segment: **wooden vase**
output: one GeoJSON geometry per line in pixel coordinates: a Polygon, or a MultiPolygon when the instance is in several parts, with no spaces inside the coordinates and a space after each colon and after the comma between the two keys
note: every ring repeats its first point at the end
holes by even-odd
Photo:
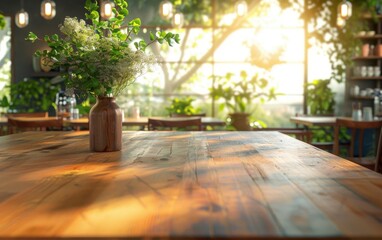
{"type": "Polygon", "coordinates": [[[119,107],[115,102],[115,98],[111,97],[101,97],[99,96],[95,105],[91,109],[89,115],[90,148],[91,151],[98,152],[104,152],[117,151],[121,150],[122,142],[122,113],[119,107]]]}

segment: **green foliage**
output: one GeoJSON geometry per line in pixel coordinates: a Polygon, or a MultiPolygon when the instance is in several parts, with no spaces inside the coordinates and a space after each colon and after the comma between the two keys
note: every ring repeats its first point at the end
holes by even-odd
{"type": "Polygon", "coordinates": [[[0,31],[2,28],[3,30],[6,24],[6,20],[5,22],[4,14],[3,16],[0,12],[0,31]]]}
{"type": "Polygon", "coordinates": [[[11,86],[5,86],[10,89],[10,100],[5,96],[2,101],[3,107],[7,107],[11,110],[19,112],[41,112],[48,111],[49,108],[54,106],[55,97],[59,89],[58,86],[52,85],[49,79],[26,79],[24,81],[12,84],[11,86]]]}
{"type": "Polygon", "coordinates": [[[307,84],[307,104],[310,108],[310,114],[315,115],[326,115],[333,114],[334,112],[334,108],[335,104],[334,95],[335,94],[331,89],[329,85],[330,85],[330,79],[326,80],[315,80],[312,82],[307,84]]]}
{"type": "Polygon", "coordinates": [[[240,79],[234,79],[235,75],[232,73],[228,73],[224,76],[215,76],[217,80],[217,86],[211,89],[211,95],[215,100],[222,99],[226,101],[219,106],[220,110],[227,108],[233,113],[240,112],[244,113],[248,113],[250,106],[258,100],[261,104],[268,100],[276,99],[278,94],[273,87],[268,87],[268,80],[256,74],[250,78],[245,71],[240,71],[240,79]]]}
{"type": "MultiPolygon", "coordinates": [[[[330,79],[319,79],[307,84],[307,104],[310,109],[310,114],[315,115],[330,115],[334,114],[334,110],[335,102],[334,98],[335,94],[330,87],[330,79]]],[[[312,127],[311,130],[313,134],[312,141],[315,142],[333,142],[333,127],[312,127]]],[[[346,132],[340,131],[340,139],[347,139],[346,132]]]]}
{"type": "Polygon", "coordinates": [[[182,114],[189,115],[196,114],[200,113],[200,109],[192,106],[192,102],[196,99],[189,97],[185,97],[187,98],[176,98],[172,99],[172,101],[170,107],[166,107],[167,112],[168,110],[169,115],[174,114],[182,114]]]}
{"type": "Polygon", "coordinates": [[[96,103],[96,98],[94,96],[90,95],[85,99],[87,100],[80,102],[82,103],[78,105],[75,107],[79,109],[79,114],[83,116],[84,116],[88,115],[90,111],[92,106],[96,103]]]}
{"type": "Polygon", "coordinates": [[[180,39],[178,34],[174,34],[170,32],[158,31],[154,34],[150,33],[150,42],[147,43],[143,40],[136,42],[132,38],[140,32],[141,21],[138,17],[128,22],[127,26],[123,26],[124,20],[129,14],[128,8],[128,3],[124,0],[118,0],[114,1],[116,7],[112,9],[115,16],[105,21],[99,19],[99,7],[96,0],[86,0],[85,8],[87,10],[86,19],[92,23],[88,25],[84,20],[75,18],[66,17],[63,24],[59,27],[63,37],[56,34],[50,36],[46,35],[42,40],[35,34],[30,32],[26,39],[32,42],[39,40],[44,42],[50,47],[49,51],[45,50],[36,52],[36,56],[41,56],[45,65],[50,65],[54,68],[67,69],[67,71],[60,73],[66,82],[67,86],[74,89],[83,94],[90,94],[97,96],[117,95],[140,75],[145,71],[146,67],[154,63],[155,58],[145,52],[145,48],[156,41],[161,44],[165,42],[171,46],[175,43],[179,43],[180,39]],[[137,49],[135,51],[130,48],[130,45],[134,45],[137,49]],[[120,29],[127,27],[127,34],[120,29]]]}
{"type": "MultiPolygon", "coordinates": [[[[301,4],[299,4],[300,0],[289,0],[289,3],[296,7],[301,13],[301,17],[307,21],[309,25],[309,42],[311,45],[315,45],[323,49],[328,49],[327,51],[331,65],[332,71],[331,79],[335,80],[338,82],[343,82],[347,67],[349,67],[353,65],[352,57],[358,54],[357,49],[361,44],[360,40],[354,37],[359,31],[369,29],[369,26],[365,20],[365,13],[372,15],[376,21],[376,15],[375,10],[377,5],[381,2],[377,0],[358,0],[350,1],[352,5],[352,16],[347,20],[344,28],[337,28],[337,8],[339,3],[344,0],[335,0],[331,1],[323,0],[306,0],[307,4],[307,11],[304,12],[301,4]]],[[[283,0],[278,0],[281,4],[283,0]]]]}

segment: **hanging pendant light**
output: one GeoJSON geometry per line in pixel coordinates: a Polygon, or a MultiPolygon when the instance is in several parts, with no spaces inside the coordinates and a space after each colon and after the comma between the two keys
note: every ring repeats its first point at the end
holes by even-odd
{"type": "Polygon", "coordinates": [[[15,17],[15,21],[16,25],[20,28],[23,28],[27,26],[29,22],[29,15],[23,8],[23,1],[21,0],[21,10],[16,13],[15,17]]]}
{"type": "Polygon", "coordinates": [[[101,17],[106,20],[111,18],[113,16],[113,12],[112,10],[114,7],[115,6],[113,2],[109,0],[105,0],[101,2],[100,10],[101,16],[101,17]]]}
{"type": "Polygon", "coordinates": [[[245,16],[247,13],[248,9],[247,2],[245,0],[241,0],[237,2],[236,1],[235,7],[236,15],[239,17],[245,16]]]}
{"type": "Polygon", "coordinates": [[[175,13],[172,19],[172,26],[176,28],[181,28],[183,26],[184,22],[184,17],[183,13],[178,12],[176,13],[175,13]]]}
{"type": "Polygon", "coordinates": [[[338,6],[338,16],[346,20],[350,18],[352,14],[352,5],[349,1],[345,0],[343,0],[338,6]]]}
{"type": "Polygon", "coordinates": [[[56,5],[54,1],[50,0],[43,0],[41,4],[41,16],[45,19],[50,20],[54,18],[56,14],[56,5]]]}
{"type": "Polygon", "coordinates": [[[173,6],[171,2],[167,0],[160,2],[159,11],[159,13],[162,19],[170,19],[172,17],[173,11],[173,6]]]}

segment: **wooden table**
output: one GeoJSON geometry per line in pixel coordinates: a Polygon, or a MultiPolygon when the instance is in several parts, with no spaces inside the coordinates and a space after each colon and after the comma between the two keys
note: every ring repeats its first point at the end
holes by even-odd
{"type": "MultiPolygon", "coordinates": [[[[138,118],[124,118],[123,125],[124,126],[136,126],[145,128],[148,124],[148,117],[142,117],[138,118]]],[[[225,121],[216,118],[210,117],[202,117],[201,120],[202,120],[202,124],[204,127],[209,126],[215,127],[216,126],[225,126],[225,121]]],[[[65,120],[65,123],[72,127],[77,128],[81,127],[88,128],[88,118],[79,118],[81,119],[65,120]]],[[[155,118],[169,119],[173,119],[175,118],[163,117],[156,117],[155,118]]]]}
{"type": "Polygon", "coordinates": [[[164,132],[132,131],[123,133],[123,150],[119,152],[103,153],[93,153],[88,150],[88,132],[30,132],[0,137],[0,238],[15,237],[50,237],[65,238],[76,237],[120,239],[129,237],[150,238],[228,238],[275,239],[301,237],[305,239],[329,238],[382,239],[382,176],[348,161],[277,132],[164,132]]]}
{"type": "Polygon", "coordinates": [[[291,116],[290,121],[294,123],[303,125],[307,127],[318,126],[329,126],[333,127],[334,126],[336,121],[336,117],[328,117],[324,116],[320,117],[306,117],[308,116],[302,117],[303,116],[299,117],[298,116],[296,117],[292,117],[291,116]]]}

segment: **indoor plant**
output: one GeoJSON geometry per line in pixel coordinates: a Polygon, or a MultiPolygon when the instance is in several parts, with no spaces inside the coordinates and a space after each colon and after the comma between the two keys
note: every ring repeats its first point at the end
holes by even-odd
{"type": "Polygon", "coordinates": [[[191,97],[187,97],[183,98],[176,98],[172,99],[171,104],[168,108],[167,106],[166,109],[168,112],[170,116],[177,115],[189,115],[200,114],[200,108],[195,108],[192,104],[192,103],[195,99],[191,97]]]}
{"type": "Polygon", "coordinates": [[[22,81],[11,85],[8,85],[5,87],[10,89],[10,93],[8,97],[4,96],[2,101],[0,102],[0,106],[9,108],[9,113],[16,112],[47,112],[54,107],[55,98],[59,88],[51,83],[50,79],[43,78],[37,79],[27,79],[27,78],[22,81]]]}
{"type": "Polygon", "coordinates": [[[228,108],[232,124],[236,130],[250,130],[251,128],[249,124],[248,118],[251,114],[251,108],[256,101],[263,102],[266,100],[271,100],[276,98],[277,94],[274,88],[269,88],[267,79],[259,76],[256,72],[251,78],[246,71],[240,71],[240,78],[233,78],[236,76],[232,73],[228,73],[224,76],[216,76],[217,80],[217,84],[215,88],[211,89],[211,95],[215,100],[222,99],[225,101],[219,105],[219,109],[222,110],[228,108]]]}
{"type": "Polygon", "coordinates": [[[78,94],[90,94],[97,97],[97,102],[91,110],[89,119],[90,139],[90,148],[94,151],[112,151],[121,149],[122,114],[115,102],[114,98],[140,75],[144,73],[147,66],[155,62],[155,58],[145,52],[146,47],[152,43],[157,42],[161,43],[166,42],[171,46],[174,42],[179,43],[179,35],[169,32],[159,31],[154,34],[150,32],[150,42],[146,44],[144,40],[134,42],[132,35],[137,35],[140,30],[141,20],[137,18],[130,21],[125,27],[124,20],[129,14],[126,0],[114,0],[115,6],[113,10],[114,16],[108,20],[100,20],[99,7],[96,0],[86,0],[85,8],[88,12],[85,17],[92,24],[86,23],[83,19],[79,20],[75,17],[67,17],[60,26],[61,36],[56,34],[39,39],[34,33],[29,33],[27,40],[33,41],[40,40],[46,42],[50,49],[35,53],[44,60],[44,64],[63,69],[60,73],[65,80],[67,87],[72,89],[78,94]],[[130,45],[136,46],[134,51],[130,45]],[[121,30],[127,29],[126,34],[121,30]]]}

